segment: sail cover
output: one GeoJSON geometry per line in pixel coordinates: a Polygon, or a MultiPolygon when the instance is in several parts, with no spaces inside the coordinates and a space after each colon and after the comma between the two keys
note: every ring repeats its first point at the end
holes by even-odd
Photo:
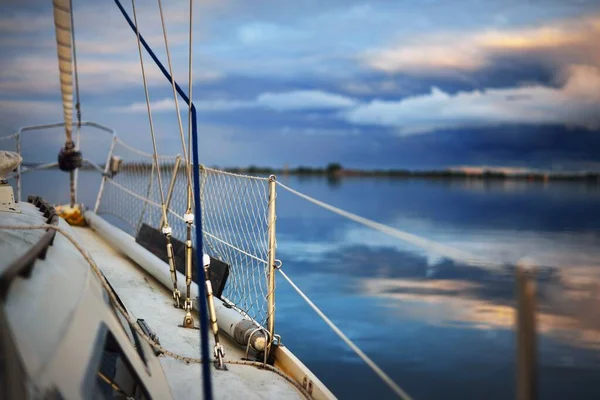
{"type": "Polygon", "coordinates": [[[72,43],[72,35],[71,0],[53,0],[54,12],[54,19],[56,35],[58,61],[63,108],[66,138],[68,142],[72,140],[73,102],[73,82],[72,43]]]}

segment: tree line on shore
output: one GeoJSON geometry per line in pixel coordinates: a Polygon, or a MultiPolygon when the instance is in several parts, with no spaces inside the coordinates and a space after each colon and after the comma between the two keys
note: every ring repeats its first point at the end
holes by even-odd
{"type": "Polygon", "coordinates": [[[317,167],[299,166],[295,168],[287,168],[279,169],[266,167],[250,166],[246,168],[235,167],[224,169],[229,172],[262,175],[271,175],[325,176],[329,178],[360,177],[418,178],[437,179],[497,179],[538,180],[542,181],[553,180],[583,180],[600,181],[600,172],[583,172],[579,173],[573,172],[538,172],[534,171],[507,173],[509,172],[491,170],[469,171],[457,169],[423,170],[391,169],[375,169],[369,170],[344,168],[338,163],[331,163],[324,167],[317,167]]]}
{"type": "MultiPolygon", "coordinates": [[[[228,172],[253,175],[269,175],[322,176],[331,179],[339,179],[349,177],[374,177],[440,179],[490,179],[534,180],[538,181],[559,180],[573,180],[600,181],[600,172],[593,171],[579,172],[551,172],[523,171],[511,172],[483,169],[485,168],[468,170],[458,169],[421,170],[393,169],[374,169],[370,170],[345,168],[339,163],[329,163],[326,167],[320,167],[300,166],[292,168],[274,168],[251,165],[247,167],[223,167],[211,166],[211,168],[224,170],[228,172]]],[[[151,163],[130,163],[124,162],[120,168],[147,170],[153,168],[151,163]]],[[[161,165],[161,170],[174,168],[172,163],[165,163],[161,165]]],[[[86,164],[81,169],[94,169],[86,164]]],[[[35,167],[37,164],[26,164],[23,166],[35,167]]],[[[184,170],[184,166],[180,164],[180,171],[184,170]]],[[[104,164],[99,167],[104,168],[104,164]]]]}

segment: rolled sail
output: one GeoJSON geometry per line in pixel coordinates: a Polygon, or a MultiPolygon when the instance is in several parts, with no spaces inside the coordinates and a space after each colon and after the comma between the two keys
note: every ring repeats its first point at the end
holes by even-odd
{"type": "Polygon", "coordinates": [[[58,61],[61,91],[62,97],[66,137],[67,141],[72,141],[73,102],[73,76],[72,49],[71,0],[53,0],[54,12],[54,19],[56,35],[58,61]]]}

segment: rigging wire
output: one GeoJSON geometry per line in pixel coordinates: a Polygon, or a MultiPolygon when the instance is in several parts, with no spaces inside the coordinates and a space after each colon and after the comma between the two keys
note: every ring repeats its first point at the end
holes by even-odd
{"type": "MultiPolygon", "coordinates": [[[[190,162],[186,148],[185,140],[182,123],[176,87],[175,86],[175,81],[168,42],[167,34],[162,6],[162,1],[158,0],[159,10],[164,40],[168,66],[170,75],[170,80],[172,88],[178,123],[180,135],[186,168],[186,174],[188,189],[192,185],[190,162]]],[[[189,103],[191,109],[191,95],[189,103]]]]}
{"type": "MultiPolygon", "coordinates": [[[[195,226],[196,232],[196,256],[197,276],[201,276],[200,273],[203,268],[204,262],[200,262],[204,254],[202,248],[202,226],[200,202],[199,164],[198,159],[198,144],[195,108],[192,99],[193,81],[192,77],[193,73],[193,59],[192,55],[193,43],[193,0],[189,0],[189,47],[188,64],[189,96],[187,100],[188,106],[188,139],[187,158],[186,163],[188,179],[188,187],[187,212],[191,214],[192,202],[198,219],[195,226]],[[190,159],[192,143],[192,138],[194,150],[194,179],[195,191],[193,191],[191,184],[191,163],[190,159]],[[197,200],[193,203],[194,195],[197,200]]],[[[208,347],[209,343],[208,338],[208,319],[209,304],[206,295],[208,290],[204,285],[198,284],[200,301],[199,307],[200,327],[200,336],[202,359],[208,359],[208,347]]],[[[213,396],[209,365],[203,364],[202,369],[205,399],[212,400],[213,396]]],[[[188,224],[188,239],[191,244],[191,224],[188,224]]],[[[174,92],[176,84],[173,75],[171,71],[171,79],[174,92]]],[[[218,337],[214,338],[218,343],[218,337]]],[[[183,149],[185,154],[185,145],[183,149]]]]}
{"type": "MultiPolygon", "coordinates": [[[[170,75],[171,75],[171,83],[176,111],[181,142],[182,150],[184,157],[186,177],[187,182],[186,211],[184,216],[186,224],[185,261],[186,294],[184,303],[184,307],[186,314],[183,323],[183,327],[193,327],[192,304],[191,294],[193,249],[192,238],[192,226],[194,219],[194,215],[192,211],[191,199],[192,187],[191,169],[189,155],[189,150],[186,150],[186,145],[179,105],[179,101],[176,88],[171,59],[165,20],[161,0],[158,0],[159,11],[165,47],[170,75]]],[[[192,33],[192,5],[190,2],[190,19],[189,34],[191,39],[192,33]]],[[[191,63],[192,49],[190,43],[189,54],[189,63],[191,63]]],[[[191,126],[191,109],[189,112],[189,121],[188,126],[191,126]]],[[[192,141],[189,137],[191,133],[191,128],[188,133],[188,141],[192,141]]],[[[191,67],[189,71],[191,77],[191,67]]]]}
{"type": "Polygon", "coordinates": [[[141,35],[138,28],[136,8],[135,7],[135,0],[132,0],[132,6],[134,18],[138,50],[139,55],[144,88],[147,108],[151,134],[153,149],[154,164],[153,169],[156,168],[161,203],[162,219],[165,222],[161,229],[165,237],[168,261],[173,284],[173,296],[176,306],[179,306],[180,298],[180,293],[178,289],[177,280],[176,269],[172,244],[170,238],[172,230],[168,222],[168,216],[163,187],[159,162],[155,135],[148,89],[144,66],[142,50],[141,49],[141,35]]]}
{"type": "Polygon", "coordinates": [[[439,243],[417,235],[394,228],[390,226],[367,219],[318,200],[291,188],[282,183],[277,181],[278,185],[291,193],[312,203],[346,218],[383,233],[425,250],[442,256],[455,261],[462,262],[468,265],[473,266],[492,268],[497,268],[505,266],[503,263],[497,262],[483,258],[457,248],[439,243]]]}
{"type": "Polygon", "coordinates": [[[159,189],[161,203],[163,210],[163,216],[165,221],[165,225],[168,226],[168,223],[166,213],[165,200],[163,188],[157,149],[154,126],[152,117],[150,101],[148,88],[143,59],[143,56],[141,48],[140,34],[138,27],[136,8],[135,5],[135,0],[132,0],[132,8],[136,32],[138,49],[145,96],[148,116],[153,149],[153,156],[157,171],[157,177],[159,189]]]}
{"type": "MultiPolygon", "coordinates": [[[[185,139],[179,105],[179,101],[176,88],[171,59],[167,33],[161,0],[158,0],[158,5],[165,47],[171,82],[180,136],[182,149],[184,157],[187,185],[187,194],[186,198],[187,204],[185,216],[187,236],[185,244],[185,263],[184,267],[186,280],[186,295],[184,305],[186,312],[183,324],[186,327],[193,327],[193,318],[191,313],[192,307],[191,293],[190,288],[192,280],[192,260],[193,256],[192,233],[192,226],[194,219],[194,214],[192,213],[191,198],[192,188],[191,169],[188,151],[186,149],[185,139]]],[[[192,32],[191,19],[192,17],[190,12],[190,37],[192,32]]],[[[189,60],[191,63],[191,46],[190,48],[189,60]]]]}
{"type": "MultiPolygon", "coordinates": [[[[182,150],[184,157],[187,185],[186,190],[187,194],[186,199],[187,203],[185,217],[187,235],[187,239],[185,243],[185,266],[184,266],[186,281],[186,295],[184,305],[186,312],[183,324],[186,327],[193,327],[193,318],[191,314],[192,306],[190,287],[192,280],[192,260],[193,256],[192,233],[192,226],[194,219],[191,203],[192,184],[191,171],[189,152],[186,148],[185,138],[179,106],[179,102],[172,65],[165,21],[161,0],[158,0],[158,4],[161,23],[170,76],[171,83],[176,111],[181,142],[182,150]]],[[[190,2],[190,39],[192,35],[192,19],[191,10],[192,6],[190,2]]],[[[190,111],[188,127],[191,125],[191,109],[190,111]]],[[[190,44],[189,62],[191,63],[191,46],[190,44]]],[[[188,141],[190,141],[189,136],[191,133],[191,128],[188,134],[188,141]]],[[[191,68],[189,73],[191,74],[191,68]]]]}
{"type": "MultiPolygon", "coordinates": [[[[199,167],[198,150],[198,143],[196,109],[194,105],[190,100],[185,93],[174,80],[145,40],[129,16],[119,0],[113,0],[126,20],[131,29],[139,35],[139,40],[160,70],[165,77],[173,83],[178,93],[182,98],[191,108],[192,130],[192,146],[193,164],[199,167]]],[[[196,258],[197,276],[201,276],[203,272],[202,257],[203,253],[202,232],[202,219],[200,199],[200,183],[199,168],[193,168],[193,184],[195,224],[196,258]]],[[[208,359],[208,350],[209,346],[208,331],[208,312],[206,294],[206,288],[202,285],[198,285],[199,297],[199,312],[201,344],[201,351],[202,359],[208,359]]],[[[212,400],[212,385],[210,367],[209,363],[203,363],[202,368],[204,391],[204,397],[209,400],[212,400]]]]}
{"type": "MultiPolygon", "coordinates": [[[[188,91],[189,95],[188,108],[188,132],[187,155],[188,163],[191,158],[192,136],[192,118],[193,94],[192,96],[193,88],[193,82],[192,77],[193,73],[192,69],[193,65],[192,51],[193,39],[193,0],[189,0],[189,29],[188,70],[188,91]]],[[[191,184],[188,187],[188,211],[191,211],[191,204],[193,200],[193,196],[191,184]]]]}

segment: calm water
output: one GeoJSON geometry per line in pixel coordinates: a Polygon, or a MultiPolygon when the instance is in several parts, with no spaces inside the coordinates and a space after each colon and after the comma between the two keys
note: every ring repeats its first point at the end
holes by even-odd
{"type": "MultiPolygon", "coordinates": [[[[513,281],[509,271],[461,265],[421,251],[324,210],[281,190],[278,197],[278,256],[288,274],[331,319],[415,399],[475,398],[498,399],[514,398],[515,353],[513,281]]],[[[600,386],[595,383],[600,373],[600,286],[600,186],[577,183],[555,183],[438,181],[371,179],[348,179],[332,185],[324,179],[291,177],[281,181],[316,198],[371,219],[498,261],[513,262],[527,255],[542,265],[539,275],[539,331],[540,390],[542,399],[600,399],[600,386]]],[[[280,278],[277,287],[277,328],[284,343],[317,374],[339,398],[392,398],[392,394],[375,376],[280,278]]],[[[66,175],[57,179],[57,170],[25,177],[24,193],[36,191],[52,201],[64,201],[68,192],[66,175]]],[[[92,206],[98,181],[84,171],[81,187],[89,192],[81,199],[92,206]]]]}

